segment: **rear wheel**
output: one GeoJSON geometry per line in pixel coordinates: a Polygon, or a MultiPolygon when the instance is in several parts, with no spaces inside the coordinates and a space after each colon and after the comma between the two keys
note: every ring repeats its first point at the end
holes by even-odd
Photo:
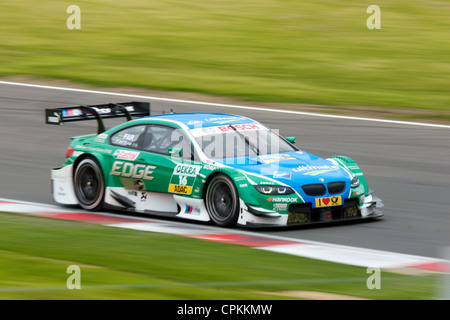
{"type": "Polygon", "coordinates": [[[206,207],[211,219],[218,225],[224,227],[231,227],[236,225],[239,215],[239,197],[235,186],[232,180],[228,176],[220,174],[214,177],[208,186],[206,194],[206,207]]]}
{"type": "Polygon", "coordinates": [[[82,160],[76,168],[74,176],[74,185],[75,193],[81,207],[86,210],[98,210],[102,208],[105,190],[103,173],[97,160],[89,157],[82,160]]]}

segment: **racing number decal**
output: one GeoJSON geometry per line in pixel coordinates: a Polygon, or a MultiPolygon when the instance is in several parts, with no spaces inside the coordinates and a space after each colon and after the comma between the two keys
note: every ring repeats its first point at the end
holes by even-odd
{"type": "Polygon", "coordinates": [[[318,198],[314,201],[316,201],[316,206],[317,208],[322,207],[335,206],[342,205],[342,200],[341,196],[335,196],[333,197],[318,198]]]}
{"type": "Polygon", "coordinates": [[[192,193],[192,189],[196,178],[202,166],[181,164],[177,164],[177,165],[174,169],[170,182],[168,192],[175,193],[190,195],[192,193]]]}

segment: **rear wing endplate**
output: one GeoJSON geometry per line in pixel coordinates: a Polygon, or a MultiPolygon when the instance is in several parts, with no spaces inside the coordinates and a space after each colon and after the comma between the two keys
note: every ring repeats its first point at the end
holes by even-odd
{"type": "Polygon", "coordinates": [[[133,116],[137,117],[150,116],[150,103],[146,102],[122,102],[120,103],[112,103],[96,105],[87,105],[49,109],[45,109],[45,118],[46,124],[61,125],[65,122],[76,121],[92,120],[96,119],[98,124],[98,134],[106,131],[102,119],[111,118],[126,117],[128,122],[133,116]]]}

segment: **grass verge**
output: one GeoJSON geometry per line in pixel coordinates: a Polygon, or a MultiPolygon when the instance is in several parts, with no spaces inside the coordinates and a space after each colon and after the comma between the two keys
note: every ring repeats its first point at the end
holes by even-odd
{"type": "Polygon", "coordinates": [[[1,25],[0,30],[0,76],[31,75],[39,77],[63,79],[102,86],[124,86],[187,92],[196,92],[219,96],[233,97],[243,100],[337,106],[372,106],[388,108],[411,108],[445,111],[449,110],[450,65],[447,60],[450,53],[449,30],[450,2],[443,0],[434,1],[416,0],[379,0],[376,4],[381,8],[381,29],[369,30],[365,24],[370,15],[365,11],[374,2],[366,0],[323,1],[264,0],[243,2],[235,0],[223,1],[198,0],[194,2],[181,1],[107,0],[76,1],[81,10],[81,30],[69,30],[66,23],[70,16],[66,11],[73,1],[49,1],[18,0],[1,3],[0,10],[1,25]]]}
{"type": "Polygon", "coordinates": [[[312,292],[339,294],[347,298],[383,299],[433,299],[438,279],[436,275],[418,276],[400,275],[382,271],[380,290],[369,290],[366,285],[367,277],[366,268],[343,265],[274,253],[243,246],[210,242],[166,234],[129,230],[73,221],[57,220],[0,212],[0,299],[145,299],[162,300],[197,299],[212,300],[235,299],[292,299],[289,294],[278,295],[283,292],[312,292]],[[69,290],[66,285],[69,275],[66,270],[71,264],[81,267],[80,290],[69,290]]]}

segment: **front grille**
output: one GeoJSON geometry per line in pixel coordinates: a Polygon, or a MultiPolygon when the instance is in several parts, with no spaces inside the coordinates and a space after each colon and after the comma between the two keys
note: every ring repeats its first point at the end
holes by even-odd
{"type": "Polygon", "coordinates": [[[293,204],[289,204],[288,215],[288,224],[304,224],[321,222],[353,219],[361,217],[361,213],[359,209],[359,204],[358,199],[346,199],[343,205],[323,208],[312,208],[311,203],[293,204]]]}
{"type": "Polygon", "coordinates": [[[309,184],[311,185],[306,185],[302,186],[302,188],[306,195],[311,196],[321,196],[325,194],[326,193],[326,189],[324,185],[322,184],[309,184]]]}
{"type": "Polygon", "coordinates": [[[329,194],[337,194],[341,193],[345,191],[345,186],[346,188],[345,182],[331,182],[327,184],[327,186],[329,194]]]}

